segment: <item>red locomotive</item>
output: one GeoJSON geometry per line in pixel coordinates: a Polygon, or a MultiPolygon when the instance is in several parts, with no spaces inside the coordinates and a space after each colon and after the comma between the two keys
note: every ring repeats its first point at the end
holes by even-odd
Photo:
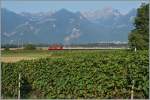
{"type": "Polygon", "coordinates": [[[48,50],[63,50],[63,46],[58,44],[54,44],[50,46],[49,45],[48,50]]]}

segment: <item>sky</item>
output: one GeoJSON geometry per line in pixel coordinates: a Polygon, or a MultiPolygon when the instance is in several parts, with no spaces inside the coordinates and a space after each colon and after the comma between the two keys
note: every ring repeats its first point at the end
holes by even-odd
{"type": "Polygon", "coordinates": [[[131,9],[135,8],[135,9],[139,7],[140,6],[142,2],[148,2],[148,0],[123,0],[125,1],[119,0],[106,0],[108,1],[101,0],[97,1],[99,0],[90,1],[90,0],[85,1],[81,0],[83,1],[76,0],[78,1],[66,1],[56,0],[58,1],[50,0],[52,1],[44,0],[2,0],[2,8],[6,8],[13,11],[17,13],[24,12],[30,12],[32,13],[41,12],[56,11],[62,8],[65,8],[69,10],[74,12],[79,11],[87,11],[100,10],[109,7],[116,9],[117,9],[123,14],[124,14],[128,13],[131,9]]]}

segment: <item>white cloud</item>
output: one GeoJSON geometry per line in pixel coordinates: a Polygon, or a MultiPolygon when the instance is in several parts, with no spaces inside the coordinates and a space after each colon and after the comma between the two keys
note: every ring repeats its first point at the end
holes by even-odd
{"type": "Polygon", "coordinates": [[[68,42],[67,43],[72,40],[75,39],[79,38],[81,35],[81,33],[79,29],[73,28],[71,33],[68,37],[67,35],[64,40],[66,41],[64,42],[68,42]]]}

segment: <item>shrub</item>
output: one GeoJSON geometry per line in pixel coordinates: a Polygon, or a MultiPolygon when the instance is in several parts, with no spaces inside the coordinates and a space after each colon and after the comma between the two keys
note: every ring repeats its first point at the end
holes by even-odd
{"type": "Polygon", "coordinates": [[[26,50],[35,50],[36,48],[36,46],[32,44],[28,44],[23,48],[26,50]]]}
{"type": "Polygon", "coordinates": [[[5,47],[4,49],[5,51],[9,51],[10,50],[9,47],[5,47]]]}

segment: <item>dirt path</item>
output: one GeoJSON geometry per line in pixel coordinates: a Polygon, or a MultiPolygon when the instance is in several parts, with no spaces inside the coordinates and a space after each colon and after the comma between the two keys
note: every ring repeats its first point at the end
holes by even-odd
{"type": "Polygon", "coordinates": [[[4,62],[16,62],[22,60],[27,60],[38,59],[34,57],[1,57],[1,61],[4,62]]]}
{"type": "Polygon", "coordinates": [[[8,58],[6,55],[5,57],[1,57],[0,61],[1,59],[1,62],[11,63],[23,60],[30,60],[42,58],[62,58],[64,56],[50,56],[36,57],[12,57],[8,56],[8,58]]]}

